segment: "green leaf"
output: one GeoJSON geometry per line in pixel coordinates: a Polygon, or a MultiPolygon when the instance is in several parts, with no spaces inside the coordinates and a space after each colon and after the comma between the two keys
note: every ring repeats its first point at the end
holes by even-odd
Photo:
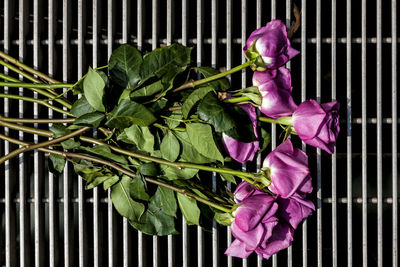
{"type": "Polygon", "coordinates": [[[197,102],[204,98],[204,96],[208,94],[209,92],[213,90],[213,88],[208,86],[206,87],[202,87],[195,90],[191,93],[183,104],[182,107],[182,113],[185,119],[188,117],[190,111],[197,102]]]}
{"type": "Polygon", "coordinates": [[[130,184],[130,193],[131,197],[138,200],[142,200],[147,201],[149,200],[149,196],[146,189],[145,184],[145,183],[140,175],[139,175],[135,178],[133,178],[130,184]]]}
{"type": "Polygon", "coordinates": [[[50,128],[50,130],[53,134],[53,138],[57,138],[65,135],[71,132],[70,130],[66,128],[67,127],[61,124],[53,124],[50,128]]]}
{"type": "Polygon", "coordinates": [[[186,125],[187,132],[190,140],[192,144],[197,151],[204,156],[209,158],[218,160],[223,163],[224,159],[222,155],[218,149],[215,143],[213,135],[211,126],[206,124],[198,123],[191,123],[186,125]]]}
{"type": "Polygon", "coordinates": [[[165,189],[159,186],[156,192],[152,197],[148,206],[148,208],[139,221],[130,221],[131,225],[137,229],[147,234],[152,235],[160,235],[177,234],[175,227],[174,217],[171,215],[175,215],[177,207],[176,203],[175,198],[172,191],[168,189],[165,189]]]}
{"type": "MultiPolygon", "coordinates": [[[[216,90],[225,90],[231,87],[228,79],[226,77],[213,81],[207,84],[216,90]]],[[[201,66],[203,67],[195,67],[194,69],[198,71],[206,78],[220,73],[217,69],[209,67],[205,67],[201,66]]]]}
{"type": "Polygon", "coordinates": [[[102,120],[103,120],[105,116],[103,113],[97,112],[93,112],[91,113],[83,114],[83,115],[77,118],[74,122],[75,125],[80,125],[91,126],[94,128],[100,127],[99,126],[100,124],[102,120]]]}
{"type": "Polygon", "coordinates": [[[105,108],[103,104],[103,99],[105,83],[102,77],[95,71],[91,68],[89,66],[89,70],[86,77],[85,78],[83,83],[84,93],[86,98],[88,102],[94,109],[98,111],[105,112],[105,108]]]}
{"type": "Polygon", "coordinates": [[[124,131],[126,134],[127,138],[131,141],[141,150],[151,153],[154,151],[154,137],[152,133],[150,131],[148,127],[142,127],[137,125],[133,125],[130,127],[125,129],[124,131]]]}
{"type": "Polygon", "coordinates": [[[186,66],[190,63],[190,58],[191,48],[185,47],[178,44],[174,44],[166,47],[156,49],[146,54],[143,59],[143,64],[141,68],[140,74],[142,79],[140,83],[141,84],[148,80],[149,78],[154,77],[162,78],[162,83],[171,85],[175,76],[179,73],[185,70],[186,66]]]}
{"type": "Polygon", "coordinates": [[[175,132],[175,133],[179,140],[181,145],[181,149],[182,151],[180,156],[180,160],[188,162],[197,163],[201,164],[205,163],[216,162],[214,161],[216,160],[205,157],[202,155],[193,147],[186,131],[184,132],[179,131],[175,132]]]}
{"type": "Polygon", "coordinates": [[[257,152],[260,153],[266,149],[269,144],[271,140],[271,137],[269,133],[265,129],[261,128],[260,129],[261,135],[260,144],[261,142],[260,150],[257,152]]]}
{"type": "Polygon", "coordinates": [[[70,113],[74,115],[76,118],[80,117],[85,114],[94,112],[95,110],[88,102],[85,97],[86,96],[82,96],[81,98],[74,102],[74,103],[71,108],[70,113]]]}
{"type": "Polygon", "coordinates": [[[218,99],[212,91],[204,97],[198,107],[198,112],[199,118],[207,122],[211,123],[214,127],[216,132],[223,132],[233,128],[236,126],[235,121],[230,115],[218,99]]]}
{"type": "Polygon", "coordinates": [[[80,148],[88,152],[107,159],[123,164],[128,164],[128,162],[124,156],[118,155],[112,153],[110,148],[106,146],[102,145],[97,145],[93,147],[82,147],[80,148]]]}
{"type": "Polygon", "coordinates": [[[175,167],[170,166],[166,166],[166,168],[162,171],[164,171],[164,175],[168,180],[189,179],[190,179],[195,176],[198,172],[198,170],[196,169],[192,169],[188,168],[178,169],[175,167]]]}
{"type": "Polygon", "coordinates": [[[172,190],[161,186],[158,186],[157,190],[155,194],[152,198],[152,202],[158,206],[167,214],[171,216],[175,216],[176,214],[177,209],[177,205],[174,193],[172,190]]]}
{"type": "Polygon", "coordinates": [[[188,225],[199,225],[200,214],[200,210],[197,205],[196,201],[192,198],[186,196],[179,193],[177,193],[177,197],[180,209],[188,225]]]}
{"type": "Polygon", "coordinates": [[[121,180],[116,184],[111,187],[111,199],[114,206],[120,215],[127,218],[131,221],[135,221],[139,220],[143,213],[144,213],[145,209],[144,205],[140,203],[133,200],[130,195],[129,190],[129,186],[132,179],[124,175],[121,180]]]}
{"type": "Polygon", "coordinates": [[[161,153],[163,158],[168,160],[170,161],[174,161],[178,158],[180,151],[180,146],[179,142],[175,136],[170,132],[167,132],[167,133],[162,140],[160,147],[161,153]]]}
{"type": "Polygon", "coordinates": [[[54,170],[58,172],[58,173],[62,173],[64,169],[66,161],[65,160],[63,156],[55,154],[50,154],[49,157],[51,165],[49,166],[50,170],[54,170]]]}
{"type": "Polygon", "coordinates": [[[113,51],[108,64],[109,71],[111,79],[118,85],[123,88],[132,89],[137,85],[140,80],[140,68],[143,60],[140,52],[136,48],[128,44],[124,44],[119,47],[113,51]]]}
{"type": "Polygon", "coordinates": [[[106,190],[108,189],[119,181],[119,177],[115,175],[103,182],[103,189],[106,190]]]}
{"type": "Polygon", "coordinates": [[[236,184],[236,181],[233,175],[228,174],[224,174],[220,173],[221,178],[226,181],[229,182],[234,183],[232,184],[236,184]]]}
{"type": "Polygon", "coordinates": [[[147,162],[149,163],[145,163],[141,164],[138,170],[139,170],[140,174],[148,176],[156,176],[159,174],[160,170],[158,165],[152,162],[147,162]]]}
{"type": "Polygon", "coordinates": [[[226,226],[230,226],[234,220],[235,218],[231,215],[233,214],[227,213],[221,213],[217,212],[219,213],[215,213],[214,217],[215,221],[222,225],[226,226]]]}
{"type": "Polygon", "coordinates": [[[91,181],[85,185],[85,189],[88,190],[92,189],[105,182],[108,180],[110,180],[114,181],[114,185],[119,179],[120,178],[116,175],[109,175],[105,176],[100,176],[95,178],[91,181]]]}
{"type": "Polygon", "coordinates": [[[79,141],[75,141],[74,138],[70,138],[65,141],[61,142],[61,144],[63,147],[63,148],[67,150],[72,149],[78,148],[80,147],[80,143],[79,141]]]}
{"type": "Polygon", "coordinates": [[[158,81],[133,91],[133,92],[130,93],[130,98],[133,100],[140,98],[147,97],[155,94],[163,90],[166,87],[162,84],[161,80],[158,80],[158,81]]]}
{"type": "Polygon", "coordinates": [[[140,126],[147,126],[151,124],[156,121],[156,117],[143,105],[133,101],[127,100],[122,100],[119,105],[114,108],[110,113],[108,119],[105,124],[112,128],[116,128],[121,130],[130,126],[133,124],[136,124],[140,126]]]}

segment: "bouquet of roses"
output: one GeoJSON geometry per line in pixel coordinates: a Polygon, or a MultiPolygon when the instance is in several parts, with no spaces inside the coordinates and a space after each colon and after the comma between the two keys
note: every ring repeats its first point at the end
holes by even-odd
{"type": "Polygon", "coordinates": [[[245,63],[225,72],[208,67],[192,67],[191,62],[191,48],[176,44],[156,49],[143,55],[134,46],[123,44],[112,53],[107,66],[89,70],[80,80],[73,84],[63,84],[1,52],[1,64],[32,82],[26,83],[5,74],[0,74],[0,85],[9,89],[0,97],[32,102],[53,110],[54,114],[63,114],[55,118],[45,119],[15,118],[0,116],[0,126],[10,129],[45,137],[45,141],[33,144],[0,133],[0,138],[11,143],[19,144],[19,148],[0,158],[0,164],[22,153],[36,149],[48,154],[50,171],[61,173],[68,161],[86,182],[86,190],[100,185],[110,190],[111,199],[116,209],[134,228],[151,235],[176,234],[175,223],[177,212],[181,212],[188,224],[200,225],[208,219],[231,227],[235,240],[226,251],[226,255],[247,258],[253,251],[266,258],[291,245],[295,228],[316,208],[306,195],[313,192],[307,154],[292,145],[289,134],[296,135],[306,143],[332,153],[339,130],[338,117],[339,104],[335,102],[320,104],[312,99],[297,105],[292,97],[291,73],[284,65],[299,52],[291,47],[284,23],[275,19],[251,34],[243,50],[247,59],[245,63]],[[255,155],[265,150],[269,142],[269,133],[258,125],[258,121],[280,124],[286,133],[281,144],[264,158],[261,170],[257,172],[245,172],[235,167],[235,161],[242,163],[253,160],[255,155]],[[253,86],[237,90],[230,90],[231,85],[226,77],[247,67],[253,70],[253,86]],[[217,173],[222,180],[234,183],[241,181],[232,194],[223,185],[212,191],[208,186],[210,173],[217,173]],[[12,93],[15,87],[35,91],[35,97],[23,96],[12,93]],[[49,132],[37,126],[42,123],[51,125],[49,132]],[[70,90],[75,100],[65,97],[70,90]],[[257,116],[257,107],[264,116],[257,116]]]}

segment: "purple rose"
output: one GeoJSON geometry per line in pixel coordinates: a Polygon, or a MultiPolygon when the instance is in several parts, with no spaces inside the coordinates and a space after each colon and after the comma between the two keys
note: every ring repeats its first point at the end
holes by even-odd
{"type": "Polygon", "coordinates": [[[287,68],[281,67],[277,69],[262,71],[256,71],[254,72],[252,81],[254,86],[257,86],[262,97],[262,103],[260,107],[261,112],[269,117],[276,118],[290,116],[296,110],[297,106],[294,102],[292,95],[291,77],[290,72],[287,68]]]}
{"type": "Polygon", "coordinates": [[[281,223],[277,217],[275,216],[278,210],[278,205],[276,201],[276,198],[265,193],[262,194],[254,195],[241,202],[240,205],[235,212],[235,220],[231,226],[232,235],[236,238],[230,245],[225,252],[226,255],[238,257],[242,258],[246,258],[254,251],[265,258],[269,258],[273,254],[289,246],[293,238],[293,230],[288,234],[287,228],[291,228],[285,222],[281,223]],[[281,239],[282,235],[286,238],[281,239]]]}
{"type": "Polygon", "coordinates": [[[269,188],[271,192],[283,198],[287,198],[290,197],[296,193],[302,195],[312,192],[312,183],[310,173],[308,166],[308,157],[303,151],[297,148],[293,148],[292,142],[288,139],[281,144],[274,150],[268,154],[263,163],[263,168],[268,167],[271,180],[269,188]]]}
{"type": "Polygon", "coordinates": [[[338,112],[340,106],[338,102],[334,101],[329,103],[321,104],[314,100],[307,100],[300,104],[293,114],[292,116],[293,126],[300,138],[307,144],[324,150],[331,154],[334,152],[334,146],[340,130],[339,121],[339,116],[338,112]]]}
{"type": "MultiPolygon", "coordinates": [[[[237,140],[223,133],[222,138],[223,144],[226,150],[230,156],[235,160],[241,163],[248,161],[252,161],[254,158],[254,156],[259,149],[259,142],[257,141],[249,142],[249,143],[237,141],[237,140]]],[[[254,107],[250,104],[241,104],[239,105],[243,110],[247,112],[252,123],[255,136],[258,137],[257,132],[257,116],[254,107]]]]}
{"type": "Polygon", "coordinates": [[[273,196],[261,191],[256,187],[243,180],[237,187],[234,193],[236,203],[240,204],[235,213],[235,219],[231,226],[232,235],[236,238],[224,253],[231,256],[246,258],[254,251],[260,256],[267,259],[274,254],[290,246],[293,239],[294,230],[302,220],[310,215],[315,208],[312,202],[304,199],[305,194],[301,195],[297,193],[286,199],[277,196],[273,196]]]}
{"type": "Polygon", "coordinates": [[[252,45],[255,40],[255,47],[254,47],[262,58],[267,69],[274,69],[280,67],[300,52],[291,47],[290,42],[287,37],[286,27],[282,21],[278,20],[272,20],[266,24],[266,26],[260,28],[252,32],[245,45],[243,49],[246,52],[252,45]]]}

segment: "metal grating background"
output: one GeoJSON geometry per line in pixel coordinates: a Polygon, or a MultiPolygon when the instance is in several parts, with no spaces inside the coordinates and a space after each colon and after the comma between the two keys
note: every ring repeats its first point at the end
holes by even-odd
{"type": "MultiPolygon", "coordinates": [[[[301,9],[302,22],[292,41],[294,47],[301,50],[301,54],[290,62],[294,85],[294,97],[297,101],[314,98],[322,102],[338,99],[341,104],[341,129],[336,152],[332,156],[307,146],[314,180],[314,199],[319,209],[297,229],[293,246],[267,261],[262,261],[255,256],[243,261],[226,257],[222,254],[232,238],[227,228],[214,226],[212,232],[186,226],[183,220],[180,226],[181,235],[170,237],[150,237],[137,232],[113,210],[108,193],[100,189],[85,192],[83,182],[67,167],[63,175],[56,177],[48,173],[45,156],[37,152],[24,154],[0,167],[0,266],[237,266],[398,266],[398,235],[397,96],[397,0],[330,0],[267,1],[255,0],[135,0],[1,0],[0,5],[0,49],[64,82],[75,81],[85,73],[89,65],[95,67],[105,65],[112,50],[122,43],[129,42],[144,51],[175,42],[195,47],[193,57],[197,64],[205,64],[228,69],[244,61],[241,48],[250,32],[275,17],[288,22],[292,19],[291,6],[294,1],[301,9]]],[[[50,117],[59,115],[34,105],[23,105],[17,101],[0,100],[0,110],[5,116],[50,117]]],[[[232,77],[233,88],[251,84],[251,72],[247,71],[232,77]]],[[[17,147],[2,141],[0,148],[2,156],[17,147]]],[[[278,144],[280,132],[273,125],[273,147],[278,144]]],[[[22,139],[24,134],[5,129],[5,133],[22,139]]],[[[260,156],[256,165],[247,168],[260,168],[260,156]]],[[[32,141],[40,140],[36,135],[32,141]]],[[[20,89],[19,94],[27,94],[20,89]]]]}

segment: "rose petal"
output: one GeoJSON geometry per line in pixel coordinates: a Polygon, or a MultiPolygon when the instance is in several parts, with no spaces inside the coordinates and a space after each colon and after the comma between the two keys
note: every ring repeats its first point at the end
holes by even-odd
{"type": "Polygon", "coordinates": [[[254,251],[250,250],[251,251],[246,250],[246,244],[241,241],[237,239],[235,240],[234,240],[226,250],[225,253],[225,255],[242,258],[246,258],[254,251]]]}

